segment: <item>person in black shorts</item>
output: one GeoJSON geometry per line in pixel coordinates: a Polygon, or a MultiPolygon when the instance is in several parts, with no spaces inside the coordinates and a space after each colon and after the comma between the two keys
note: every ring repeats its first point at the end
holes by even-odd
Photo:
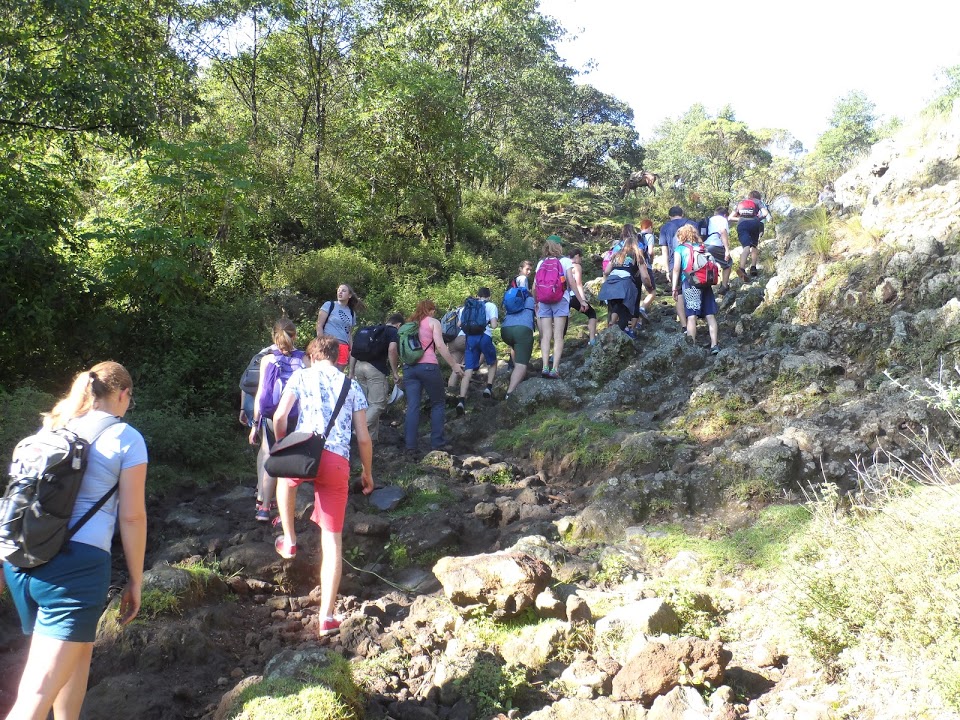
{"type": "MultiPolygon", "coordinates": [[[[585,296],[582,283],[582,252],[580,248],[574,247],[569,251],[568,256],[573,264],[568,274],[569,278],[573,281],[570,288],[573,292],[570,301],[570,310],[576,310],[586,315],[589,335],[589,344],[593,345],[596,341],[597,325],[597,311],[589,304],[584,307],[577,296],[585,296]]],[[[564,330],[564,336],[569,325],[569,318],[564,330]]]]}

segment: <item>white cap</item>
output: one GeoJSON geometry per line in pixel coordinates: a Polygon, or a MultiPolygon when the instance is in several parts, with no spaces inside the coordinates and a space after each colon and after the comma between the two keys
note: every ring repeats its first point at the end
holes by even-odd
{"type": "Polygon", "coordinates": [[[388,404],[392,404],[404,396],[403,392],[398,385],[394,385],[393,389],[390,396],[388,400],[388,404]]]}

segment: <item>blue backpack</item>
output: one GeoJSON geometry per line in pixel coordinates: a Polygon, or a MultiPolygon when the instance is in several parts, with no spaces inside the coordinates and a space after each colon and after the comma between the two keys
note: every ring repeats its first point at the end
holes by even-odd
{"type": "MultiPolygon", "coordinates": [[[[272,352],[275,362],[267,363],[260,400],[260,415],[264,418],[272,418],[278,406],[285,385],[295,371],[304,367],[304,361],[305,353],[301,350],[295,350],[289,355],[285,355],[277,349],[272,352]]],[[[292,422],[295,410],[291,415],[290,419],[292,422]]]]}
{"type": "Polygon", "coordinates": [[[526,288],[518,287],[512,287],[504,294],[504,307],[507,314],[515,314],[523,311],[526,307],[526,300],[530,295],[526,288]]]}
{"type": "Polygon", "coordinates": [[[466,335],[480,335],[484,333],[488,324],[486,309],[486,302],[478,298],[472,297],[466,299],[461,316],[461,328],[466,335]]]}

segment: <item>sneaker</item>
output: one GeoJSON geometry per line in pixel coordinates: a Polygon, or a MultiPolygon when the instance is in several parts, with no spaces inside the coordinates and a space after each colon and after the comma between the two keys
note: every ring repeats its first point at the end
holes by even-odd
{"type": "Polygon", "coordinates": [[[649,323],[650,319],[649,314],[646,309],[642,308],[638,308],[639,315],[644,322],[649,323]]]}
{"type": "Polygon", "coordinates": [[[487,387],[489,388],[485,388],[482,394],[482,397],[486,399],[491,399],[493,398],[493,394],[491,388],[487,387]]]}
{"type": "Polygon", "coordinates": [[[719,354],[720,350],[720,346],[719,345],[715,345],[710,348],[710,353],[715,356],[719,354]]]}
{"type": "Polygon", "coordinates": [[[281,527],[282,530],[282,522],[279,514],[272,519],[271,523],[272,527],[281,527]]]}
{"type": "Polygon", "coordinates": [[[551,375],[550,371],[545,369],[541,373],[541,377],[545,379],[550,379],[551,375]]]}
{"type": "Polygon", "coordinates": [[[633,339],[637,338],[635,333],[632,329],[628,328],[627,328],[622,331],[626,334],[626,335],[632,339],[633,339]]]}
{"type": "Polygon", "coordinates": [[[463,416],[465,413],[465,405],[462,400],[457,403],[456,408],[456,412],[458,416],[463,416]]]}
{"type": "Polygon", "coordinates": [[[256,521],[261,522],[270,522],[271,516],[269,506],[261,504],[257,507],[256,511],[255,516],[256,521]]]}
{"type": "Polygon", "coordinates": [[[758,269],[756,266],[752,266],[754,267],[751,267],[750,272],[751,277],[757,277],[758,275],[758,269]]]}
{"type": "Polygon", "coordinates": [[[595,346],[597,343],[597,338],[588,341],[588,346],[595,346]]]}
{"type": "Polygon", "coordinates": [[[557,370],[553,370],[548,372],[549,373],[545,376],[549,379],[560,379],[560,375],[557,370]]]}
{"type": "Polygon", "coordinates": [[[319,622],[319,628],[318,633],[320,637],[324,637],[338,633],[341,625],[341,621],[334,618],[329,618],[319,622]]]}
{"type": "Polygon", "coordinates": [[[509,401],[510,397],[510,395],[508,392],[504,397],[504,402],[509,401]]]}
{"type": "Polygon", "coordinates": [[[275,549],[280,556],[286,559],[290,559],[296,556],[297,549],[296,544],[288,544],[283,535],[277,537],[275,541],[275,549]]]}

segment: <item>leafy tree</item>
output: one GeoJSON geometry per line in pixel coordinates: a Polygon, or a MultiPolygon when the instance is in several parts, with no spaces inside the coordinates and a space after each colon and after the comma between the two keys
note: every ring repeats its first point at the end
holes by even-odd
{"type": "Polygon", "coordinates": [[[683,147],[686,152],[699,158],[703,173],[700,185],[702,190],[723,197],[730,197],[752,169],[770,164],[772,158],[770,152],[766,150],[764,140],[749,129],[745,123],[722,117],[705,121],[691,128],[684,140],[683,147]]]}
{"type": "Polygon", "coordinates": [[[852,91],[837,101],[828,121],[829,127],[818,139],[816,145],[807,162],[807,171],[811,181],[810,186],[816,188],[835,179],[844,172],[879,139],[875,104],[859,91],[852,91]]]}
{"type": "Polygon", "coordinates": [[[943,113],[951,111],[955,101],[960,95],[960,64],[944,68],[939,71],[938,76],[942,81],[943,85],[938,94],[928,107],[926,112],[934,112],[943,113]]]}

